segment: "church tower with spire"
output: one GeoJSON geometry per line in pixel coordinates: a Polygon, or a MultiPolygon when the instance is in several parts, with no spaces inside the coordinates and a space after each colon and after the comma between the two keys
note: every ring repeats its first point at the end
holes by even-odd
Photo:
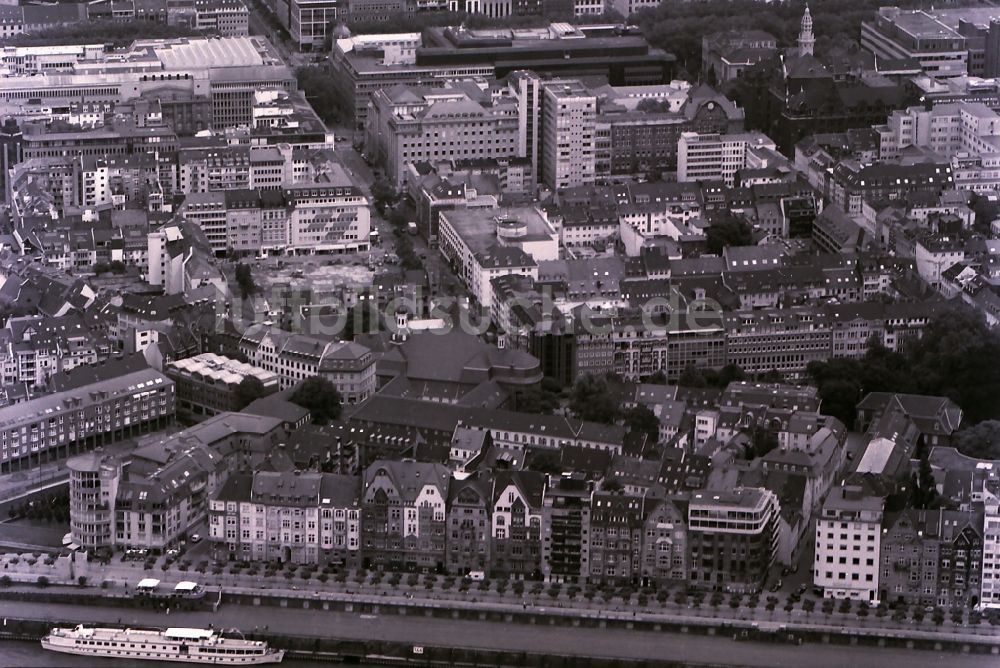
{"type": "Polygon", "coordinates": [[[813,24],[808,5],[806,5],[805,11],[800,24],[800,32],[798,38],[798,52],[800,56],[810,55],[814,55],[815,38],[813,32],[813,24]]]}

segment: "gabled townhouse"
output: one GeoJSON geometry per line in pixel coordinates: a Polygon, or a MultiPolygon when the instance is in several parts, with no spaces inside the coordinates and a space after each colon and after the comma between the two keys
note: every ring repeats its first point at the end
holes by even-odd
{"type": "Polygon", "coordinates": [[[641,575],[642,563],[641,551],[644,535],[646,508],[644,496],[618,492],[595,491],[590,498],[589,549],[588,572],[584,574],[587,582],[595,584],[638,584],[641,575]]]}
{"type": "Polygon", "coordinates": [[[494,473],[491,500],[491,546],[492,574],[517,579],[534,578],[541,575],[543,503],[547,480],[543,474],[531,471],[501,471],[494,473]]]}
{"type": "Polygon", "coordinates": [[[447,548],[446,566],[448,573],[461,575],[474,571],[489,572],[491,563],[490,551],[493,531],[490,517],[492,489],[492,482],[486,474],[475,474],[463,479],[451,480],[448,499],[446,544],[447,548]]]}
{"type": "Polygon", "coordinates": [[[666,586],[687,581],[689,568],[688,561],[687,528],[688,502],[685,496],[674,496],[659,498],[652,494],[647,494],[645,500],[648,507],[644,519],[640,573],[642,586],[666,586]]]}
{"type": "Polygon", "coordinates": [[[443,571],[446,566],[446,538],[447,524],[446,507],[451,481],[450,471],[442,465],[407,461],[382,461],[374,463],[365,470],[362,498],[362,555],[365,566],[379,570],[443,571]]]}
{"type": "Polygon", "coordinates": [[[897,513],[885,514],[880,545],[880,599],[884,601],[936,606],[944,608],[965,608],[978,602],[980,594],[981,572],[983,557],[983,517],[981,513],[938,509],[922,510],[909,508],[897,513]]]}

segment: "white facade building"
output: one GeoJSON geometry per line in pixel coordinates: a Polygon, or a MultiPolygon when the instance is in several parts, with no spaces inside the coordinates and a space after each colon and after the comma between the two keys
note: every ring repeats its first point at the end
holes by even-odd
{"type": "Polygon", "coordinates": [[[756,158],[752,153],[752,149],[765,149],[776,151],[776,144],[765,135],[759,132],[728,134],[685,132],[678,141],[677,162],[677,182],[713,181],[724,181],[726,186],[731,187],[735,186],[735,177],[738,171],[752,166],[747,159],[756,158]]]}
{"type": "Polygon", "coordinates": [[[883,509],[883,499],[868,495],[858,486],[844,486],[831,492],[816,522],[814,572],[814,585],[822,587],[826,598],[861,600],[877,605],[879,598],[879,567],[883,509]]]}
{"type": "Polygon", "coordinates": [[[983,532],[982,579],[980,602],[981,607],[987,609],[1000,609],[1000,480],[989,480],[984,483],[983,492],[983,500],[985,513],[983,532]]]}
{"type": "Polygon", "coordinates": [[[596,118],[597,104],[596,97],[578,80],[543,81],[542,128],[542,180],[549,188],[556,190],[593,183],[595,179],[596,163],[596,118]]]}

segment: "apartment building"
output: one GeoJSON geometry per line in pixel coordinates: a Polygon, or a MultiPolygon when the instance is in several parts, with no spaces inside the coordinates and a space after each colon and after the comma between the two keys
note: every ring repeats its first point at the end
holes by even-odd
{"type": "Polygon", "coordinates": [[[58,317],[28,316],[7,318],[6,328],[0,330],[0,384],[9,386],[22,383],[39,388],[46,386],[52,376],[58,373],[71,371],[79,366],[93,364],[108,357],[113,349],[107,335],[88,326],[88,322],[79,314],[72,313],[58,317]]]}
{"type": "Polygon", "coordinates": [[[441,465],[407,461],[382,461],[370,465],[365,471],[362,498],[362,553],[365,566],[379,570],[405,570],[429,572],[445,568],[447,556],[446,549],[448,523],[446,509],[451,480],[450,470],[441,465]]]}
{"type": "Polygon", "coordinates": [[[882,498],[872,495],[859,485],[845,485],[831,491],[816,522],[814,570],[813,584],[823,588],[825,598],[861,600],[874,604],[880,602],[880,551],[884,502],[882,498]]]}
{"type": "Polygon", "coordinates": [[[729,134],[686,132],[681,134],[677,147],[677,182],[708,181],[723,181],[730,189],[734,186],[737,172],[750,166],[750,150],[755,149],[777,150],[775,143],[762,133],[756,132],[729,134]]]}
{"type": "Polygon", "coordinates": [[[251,474],[239,473],[230,477],[210,502],[209,535],[213,557],[221,561],[260,561],[356,568],[360,566],[361,542],[360,477],[329,473],[257,471],[251,474]]]}
{"type": "Polygon", "coordinates": [[[688,505],[687,532],[689,555],[690,583],[696,586],[735,592],[760,592],[776,556],[779,537],[778,527],[780,506],[777,497],[772,491],[761,488],[738,488],[731,491],[701,491],[691,494],[688,505]]]}
{"type": "Polygon", "coordinates": [[[175,407],[174,384],[166,376],[152,369],[145,369],[60,392],[55,393],[0,409],[0,470],[4,473],[37,468],[40,464],[80,453],[127,438],[166,427],[173,422],[175,407]]]}
{"type": "Polygon", "coordinates": [[[489,572],[492,561],[490,550],[492,543],[492,521],[490,516],[492,489],[491,480],[485,475],[474,475],[463,479],[452,480],[450,486],[447,507],[446,545],[447,549],[446,566],[449,573],[462,574],[472,571],[489,572]]]}
{"type": "Polygon", "coordinates": [[[592,484],[581,474],[563,475],[550,483],[543,498],[542,522],[542,573],[545,581],[572,583],[585,582],[590,574],[589,558],[590,552],[590,525],[592,484]]]}
{"type": "Polygon", "coordinates": [[[373,93],[367,119],[366,144],[370,157],[385,168],[387,177],[398,187],[402,187],[406,174],[406,165],[417,162],[436,162],[460,159],[498,159],[526,157],[522,127],[528,123],[515,99],[508,97],[493,98],[488,90],[482,90],[473,84],[453,84],[443,88],[399,86],[373,93]]]}
{"type": "Polygon", "coordinates": [[[545,474],[529,471],[501,471],[494,472],[493,479],[490,514],[491,530],[490,552],[491,556],[491,573],[500,577],[506,576],[512,579],[534,578],[541,575],[543,501],[546,483],[545,474]]]}
{"type": "Polygon", "coordinates": [[[589,571],[586,576],[586,582],[611,584],[628,583],[634,584],[639,582],[643,563],[642,552],[645,525],[646,507],[644,496],[626,493],[595,491],[590,500],[589,549],[589,571]]]}
{"type": "Polygon", "coordinates": [[[275,373],[232,359],[209,352],[192,357],[173,361],[165,365],[164,374],[175,383],[177,412],[187,419],[197,421],[224,412],[239,411],[244,408],[236,391],[245,378],[254,378],[261,383],[265,396],[279,390],[279,378],[275,373]]]}
{"type": "Polygon", "coordinates": [[[985,609],[1000,609],[1000,480],[993,478],[984,481],[982,495],[985,515],[983,529],[982,583],[981,587],[980,606],[985,609]]]}
{"type": "Polygon", "coordinates": [[[774,369],[793,377],[803,374],[811,361],[825,361],[832,356],[831,328],[825,313],[810,307],[792,307],[794,308],[731,312],[725,314],[726,332],[726,355],[728,362],[739,366],[748,373],[755,374],[774,369]]]}
{"type": "Polygon", "coordinates": [[[848,161],[840,162],[834,167],[830,177],[830,203],[851,216],[860,216],[863,210],[863,202],[875,200],[904,200],[911,193],[925,193],[936,197],[954,186],[950,160],[943,159],[937,162],[924,162],[911,164],[881,163],[864,165],[848,161]]]}
{"type": "Polygon", "coordinates": [[[119,458],[105,454],[99,450],[68,459],[70,504],[71,509],[70,532],[73,542],[87,550],[112,547],[115,543],[116,520],[114,510],[114,505],[118,490],[118,484],[122,477],[122,462],[119,458]]]}
{"type": "MultiPolygon", "coordinates": [[[[176,544],[197,525],[206,520],[210,501],[227,480],[239,469],[260,466],[267,454],[287,435],[280,419],[237,413],[223,413],[183,431],[168,435],[151,436],[141,440],[138,448],[132,451],[118,483],[112,510],[115,515],[115,545],[121,547],[138,547],[160,551],[176,544]]],[[[71,518],[79,511],[71,506],[71,518]]]]}
{"type": "Polygon", "coordinates": [[[249,7],[240,0],[195,0],[196,19],[195,24],[196,29],[217,33],[223,37],[247,37],[249,33],[249,7]]]}
{"type": "Polygon", "coordinates": [[[438,229],[440,252],[457,266],[457,274],[483,308],[493,308],[493,280],[502,276],[519,275],[538,280],[538,262],[559,259],[559,234],[543,210],[536,207],[509,207],[505,209],[458,209],[440,212],[438,229]]]}
{"type": "Polygon", "coordinates": [[[205,520],[208,509],[208,501],[233,471],[233,459],[221,455],[214,449],[197,442],[171,451],[164,450],[165,458],[141,463],[154,469],[132,473],[140,464],[130,463],[128,472],[119,482],[113,506],[115,517],[115,545],[120,547],[150,549],[160,552],[179,542],[190,529],[205,520]]]}
{"type": "Polygon", "coordinates": [[[311,254],[356,252],[368,250],[371,225],[369,202],[362,190],[340,165],[332,165],[323,182],[286,185],[283,191],[285,201],[290,210],[288,216],[288,245],[285,252],[291,254],[311,254]]]}
{"type": "Polygon", "coordinates": [[[335,385],[345,403],[359,403],[374,394],[376,382],[374,357],[369,349],[357,343],[327,340],[300,334],[294,334],[266,325],[253,325],[244,332],[238,343],[238,350],[245,355],[253,366],[276,374],[282,389],[289,388],[312,376],[324,377],[335,385]]]}
{"type": "Polygon", "coordinates": [[[687,535],[687,499],[682,497],[660,499],[647,495],[645,501],[648,507],[644,521],[640,570],[642,584],[648,586],[667,586],[677,583],[686,583],[689,569],[687,535]]]}
{"type": "Polygon", "coordinates": [[[966,608],[975,603],[980,594],[983,551],[982,530],[982,514],[975,512],[941,510],[920,510],[911,508],[895,514],[886,514],[881,539],[881,555],[880,600],[946,608],[966,608]]]}
{"type": "MultiPolygon", "coordinates": [[[[186,196],[179,209],[179,214],[183,219],[192,223],[202,230],[215,256],[225,256],[229,246],[226,210],[226,199],[225,192],[214,190],[203,192],[193,193],[186,196]]],[[[150,252],[150,259],[155,256],[150,252]]]]}
{"type": "Polygon", "coordinates": [[[596,165],[597,97],[578,80],[555,80],[542,82],[541,129],[541,181],[553,191],[593,183],[595,179],[596,165]]]}
{"type": "Polygon", "coordinates": [[[148,436],[139,440],[139,446],[127,456],[97,450],[71,458],[65,463],[70,472],[70,526],[74,542],[87,547],[137,547],[160,550],[176,544],[187,531],[205,518],[209,500],[242,462],[248,464],[270,449],[284,432],[279,419],[229,413],[217,416],[202,424],[166,437],[148,436]]]}

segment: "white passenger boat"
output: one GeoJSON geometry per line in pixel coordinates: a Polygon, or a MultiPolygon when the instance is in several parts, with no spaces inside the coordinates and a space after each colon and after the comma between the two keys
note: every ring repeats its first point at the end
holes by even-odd
{"type": "Polygon", "coordinates": [[[41,642],[43,649],[72,654],[120,658],[182,662],[215,665],[255,665],[281,662],[284,650],[269,648],[265,642],[226,637],[214,630],[183,628],[169,628],[165,630],[123,629],[85,626],[81,624],[73,628],[54,628],[41,642]]]}

